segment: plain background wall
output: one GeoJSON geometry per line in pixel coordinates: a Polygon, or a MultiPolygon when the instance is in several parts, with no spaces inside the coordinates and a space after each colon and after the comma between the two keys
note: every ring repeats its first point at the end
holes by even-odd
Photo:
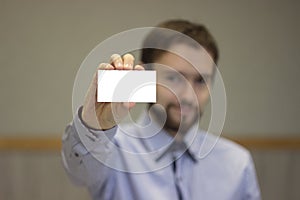
{"type": "Polygon", "coordinates": [[[236,136],[293,137],[300,133],[300,86],[298,79],[300,74],[299,37],[300,2],[295,0],[270,0],[260,1],[232,0],[228,1],[202,0],[187,1],[171,0],[160,1],[156,0],[149,1],[133,0],[90,1],[76,0],[69,1],[49,0],[0,0],[0,90],[1,94],[0,107],[0,136],[56,136],[60,136],[65,126],[72,118],[72,90],[74,79],[81,63],[89,52],[99,43],[112,35],[131,28],[155,25],[159,22],[167,19],[180,18],[202,23],[208,27],[217,40],[221,54],[219,65],[225,84],[228,101],[228,109],[224,130],[228,135],[236,136]]]}

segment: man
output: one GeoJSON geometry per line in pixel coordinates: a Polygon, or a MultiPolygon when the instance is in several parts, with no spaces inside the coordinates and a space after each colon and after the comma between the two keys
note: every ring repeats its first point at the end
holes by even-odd
{"type": "Polygon", "coordinates": [[[216,43],[211,35],[204,26],[181,20],[171,20],[158,25],[161,29],[152,31],[145,40],[141,58],[142,64],[134,66],[134,58],[130,53],[123,56],[113,55],[109,64],[100,64],[99,69],[106,70],[142,70],[146,69],[157,70],[157,104],[149,104],[146,112],[142,115],[138,125],[120,126],[120,122],[135,104],[130,102],[120,103],[96,103],[97,76],[94,77],[86,96],[84,104],[79,110],[72,123],[67,127],[63,140],[63,159],[66,170],[75,183],[87,186],[94,199],[150,199],[171,199],[189,200],[200,199],[232,200],[239,199],[260,199],[260,194],[253,163],[249,152],[243,148],[225,139],[220,138],[217,142],[217,137],[198,129],[198,125],[205,105],[209,99],[209,91],[211,87],[219,54],[216,43]],[[201,150],[210,148],[214,147],[204,156],[200,156],[201,150]]]}

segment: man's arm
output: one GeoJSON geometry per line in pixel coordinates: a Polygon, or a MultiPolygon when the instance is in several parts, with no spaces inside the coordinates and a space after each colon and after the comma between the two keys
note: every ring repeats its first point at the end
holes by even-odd
{"type": "Polygon", "coordinates": [[[89,186],[97,182],[101,182],[105,180],[109,173],[109,168],[103,165],[100,160],[98,160],[93,156],[96,155],[104,159],[109,156],[111,151],[113,150],[109,144],[114,140],[113,138],[116,133],[117,126],[105,131],[91,129],[87,127],[84,123],[81,118],[82,108],[80,108],[72,123],[66,127],[65,132],[62,139],[63,143],[62,153],[63,163],[66,171],[69,176],[74,183],[78,185],[82,185],[89,186]]]}
{"type": "MultiPolygon", "coordinates": [[[[118,122],[122,120],[127,115],[129,111],[135,104],[130,102],[118,103],[100,103],[96,101],[97,87],[97,71],[96,71],[86,94],[84,105],[79,109],[78,113],[74,118],[72,124],[68,125],[63,136],[63,144],[62,155],[65,168],[67,172],[75,183],[83,185],[89,186],[100,180],[100,184],[108,175],[109,168],[105,166],[99,161],[107,160],[112,155],[114,139],[116,132],[118,122]]],[[[134,58],[131,54],[127,54],[122,57],[116,54],[111,56],[110,63],[101,63],[97,70],[144,70],[143,66],[137,65],[133,68],[134,62],[134,58]]]]}
{"type": "Polygon", "coordinates": [[[244,172],[244,181],[243,185],[245,193],[244,194],[244,199],[247,200],[261,200],[261,196],[260,189],[257,178],[256,173],[255,167],[251,156],[249,153],[249,157],[248,164],[244,172]]]}

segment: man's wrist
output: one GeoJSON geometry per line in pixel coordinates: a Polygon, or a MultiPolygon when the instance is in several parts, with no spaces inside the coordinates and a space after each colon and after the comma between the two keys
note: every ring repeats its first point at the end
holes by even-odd
{"type": "Polygon", "coordinates": [[[87,119],[92,117],[85,117],[83,106],[82,105],[79,109],[78,114],[80,120],[85,127],[92,130],[97,131],[103,131],[111,129],[115,127],[117,125],[113,123],[109,124],[100,124],[97,119],[88,120],[90,119],[87,119]]]}

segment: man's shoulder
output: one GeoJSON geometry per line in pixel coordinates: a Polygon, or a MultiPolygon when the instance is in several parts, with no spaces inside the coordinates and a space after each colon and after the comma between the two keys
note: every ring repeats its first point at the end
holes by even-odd
{"type": "Polygon", "coordinates": [[[221,136],[219,139],[218,143],[219,143],[220,148],[224,148],[229,150],[238,151],[242,153],[247,153],[247,155],[249,151],[243,146],[235,142],[230,139],[221,136]]]}
{"type": "Polygon", "coordinates": [[[221,136],[217,136],[213,134],[209,133],[206,133],[204,137],[203,135],[203,131],[201,134],[203,139],[202,142],[207,144],[212,147],[211,148],[211,156],[214,156],[223,157],[226,159],[244,159],[245,162],[249,160],[250,154],[249,150],[237,143],[231,140],[221,136]]]}

